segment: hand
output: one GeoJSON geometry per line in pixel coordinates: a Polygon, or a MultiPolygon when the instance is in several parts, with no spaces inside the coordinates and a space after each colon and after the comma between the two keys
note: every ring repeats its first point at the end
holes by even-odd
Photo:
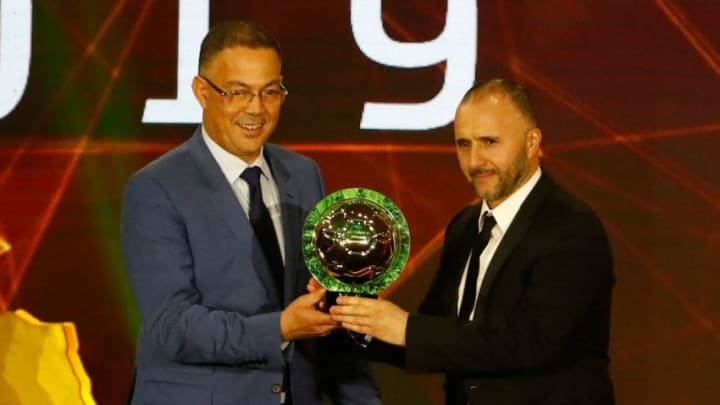
{"type": "MultiPolygon", "coordinates": [[[[311,293],[323,288],[323,286],[315,279],[311,277],[308,282],[306,286],[307,291],[311,293]]],[[[324,299],[322,300],[316,304],[316,308],[321,311],[323,312],[327,312],[326,304],[326,300],[324,299]]]]}
{"type": "Polygon", "coordinates": [[[332,330],[339,328],[339,322],[332,319],[331,315],[317,310],[316,306],[324,300],[325,289],[320,288],[312,292],[298,297],[292,302],[281,312],[280,321],[281,337],[283,341],[288,341],[328,335],[332,330]]]}
{"type": "Polygon", "coordinates": [[[376,299],[353,296],[339,296],[336,304],[329,309],[333,319],[341,323],[343,327],[354,332],[365,334],[397,346],[405,346],[405,337],[409,313],[389,301],[380,298],[376,299]]]}

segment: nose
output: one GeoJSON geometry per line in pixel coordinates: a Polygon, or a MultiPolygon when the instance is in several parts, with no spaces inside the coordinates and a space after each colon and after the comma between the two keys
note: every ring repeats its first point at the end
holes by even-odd
{"type": "Polygon", "coordinates": [[[482,146],[477,144],[478,143],[474,143],[470,149],[469,158],[469,164],[470,168],[476,168],[484,166],[486,162],[486,157],[483,150],[482,146]]]}
{"type": "Polygon", "coordinates": [[[248,101],[245,107],[245,112],[255,113],[259,113],[264,111],[265,107],[262,101],[260,94],[253,94],[252,98],[248,101]]]}

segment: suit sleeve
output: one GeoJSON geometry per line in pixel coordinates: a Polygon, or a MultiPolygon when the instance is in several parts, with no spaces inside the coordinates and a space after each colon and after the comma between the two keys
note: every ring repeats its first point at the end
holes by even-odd
{"type": "Polygon", "coordinates": [[[149,176],[134,175],[129,181],[125,191],[122,219],[122,241],[128,271],[143,318],[143,335],[166,360],[189,364],[214,364],[262,366],[281,370],[283,360],[280,348],[279,311],[246,317],[236,312],[209,308],[201,304],[201,296],[194,283],[193,257],[184,222],[161,184],[149,176]]]}
{"type": "Polygon", "coordinates": [[[601,224],[593,215],[577,215],[557,226],[544,240],[538,240],[536,251],[517,253],[524,256],[523,269],[524,285],[522,294],[506,316],[486,317],[485,321],[459,324],[454,317],[442,317],[423,314],[410,316],[406,333],[408,370],[426,372],[469,372],[521,370],[547,366],[556,361],[562,347],[570,342],[574,331],[590,317],[609,312],[609,297],[613,281],[611,256],[607,239],[601,224]]]}

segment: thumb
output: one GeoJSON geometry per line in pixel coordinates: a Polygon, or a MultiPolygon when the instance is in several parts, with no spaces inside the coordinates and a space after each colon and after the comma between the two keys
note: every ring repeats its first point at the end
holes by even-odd
{"type": "Polygon", "coordinates": [[[308,291],[308,292],[312,292],[318,289],[318,288],[322,288],[322,285],[314,278],[310,278],[306,287],[308,291]]]}

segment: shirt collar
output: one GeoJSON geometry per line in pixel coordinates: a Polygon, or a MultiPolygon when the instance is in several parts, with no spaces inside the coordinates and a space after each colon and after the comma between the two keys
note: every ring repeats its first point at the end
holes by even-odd
{"type": "Polygon", "coordinates": [[[488,206],[486,201],[483,201],[482,205],[480,218],[478,221],[478,229],[481,229],[480,220],[487,211],[491,211],[496,221],[496,225],[502,233],[506,232],[520,208],[522,204],[530,193],[541,177],[541,170],[539,166],[528,180],[523,185],[510,195],[507,199],[491,210],[488,206]]]}
{"type": "Polygon", "coordinates": [[[269,165],[265,158],[263,153],[264,147],[262,148],[258,157],[251,165],[224,149],[213,140],[208,134],[202,125],[202,136],[212,155],[219,165],[221,170],[229,183],[233,184],[247,167],[254,166],[261,168],[263,175],[269,179],[271,178],[269,165]]]}

